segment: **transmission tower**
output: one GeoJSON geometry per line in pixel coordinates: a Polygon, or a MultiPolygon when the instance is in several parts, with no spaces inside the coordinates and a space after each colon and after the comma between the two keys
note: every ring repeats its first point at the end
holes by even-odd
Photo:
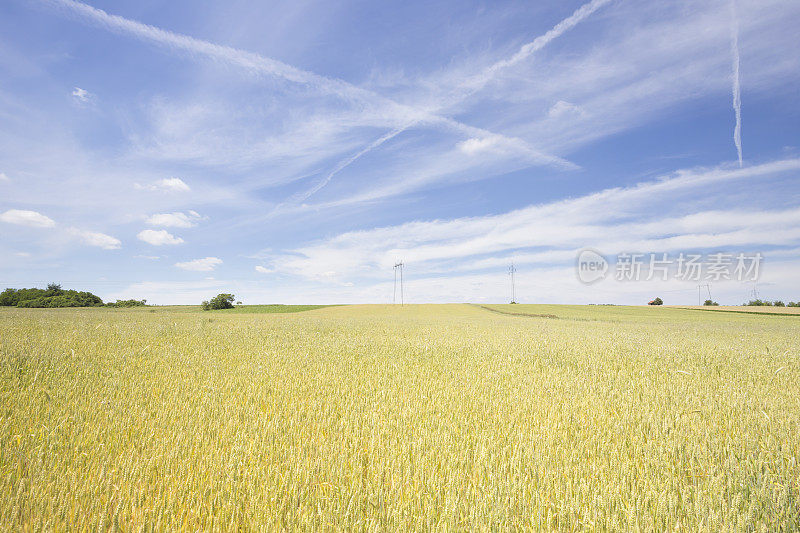
{"type": "Polygon", "coordinates": [[[402,260],[394,265],[394,290],[393,303],[396,304],[397,282],[397,274],[399,268],[400,278],[400,288],[401,302],[401,306],[404,305],[403,277],[403,267],[404,265],[402,260]]]}
{"type": "Polygon", "coordinates": [[[752,292],[751,290],[752,299],[757,300],[759,299],[759,296],[756,282],[754,282],[752,292]]]}
{"type": "Polygon", "coordinates": [[[701,284],[697,286],[698,290],[698,306],[703,305],[702,297],[701,292],[701,290],[704,286],[707,290],[708,294],[708,299],[711,300],[710,285],[711,284],[701,284]]]}
{"type": "Polygon", "coordinates": [[[511,278],[512,290],[512,298],[511,303],[516,303],[515,292],[515,275],[516,269],[513,263],[508,267],[508,272],[511,278]]]}

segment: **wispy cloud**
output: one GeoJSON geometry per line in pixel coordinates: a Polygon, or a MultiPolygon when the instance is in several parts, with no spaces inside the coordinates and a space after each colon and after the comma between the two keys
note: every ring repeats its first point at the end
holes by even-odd
{"type": "MultiPolygon", "coordinates": [[[[405,130],[404,126],[393,130],[377,139],[356,153],[339,163],[310,189],[292,197],[289,201],[289,203],[301,202],[309,198],[328,184],[334,176],[360,158],[371,151],[405,130]]],[[[281,209],[282,205],[279,205],[277,209],[281,209]]]]}
{"type": "Polygon", "coordinates": [[[85,104],[90,102],[93,96],[93,95],[86,90],[79,87],[74,87],[74,88],[71,94],[75,101],[81,104],[85,104]]]}
{"type": "Polygon", "coordinates": [[[732,102],[735,113],[734,143],[737,149],[738,161],[740,168],[743,164],[742,155],[741,122],[741,100],[740,77],[739,32],[739,25],[736,4],[736,0],[730,0],[731,20],[731,44],[732,66],[732,102]]]}
{"type": "Polygon", "coordinates": [[[687,214],[679,212],[669,214],[657,210],[668,198],[679,199],[690,193],[723,182],[758,179],[800,170],[800,159],[790,159],[742,169],[719,168],[686,170],[631,187],[610,189],[571,199],[536,205],[498,215],[469,218],[406,223],[401,225],[340,234],[325,241],[290,250],[286,255],[276,255],[271,268],[319,281],[340,281],[356,271],[362,275],[384,271],[399,257],[421,270],[435,269],[437,264],[472,259],[477,270],[488,256],[502,257],[521,252],[540,261],[553,260],[557,257],[542,252],[572,251],[583,246],[605,247],[609,251],[625,251],[625,247],[641,250],[736,246],[759,244],[787,245],[800,240],[800,209],[768,211],[734,209],[729,211],[713,210],[687,214]],[[774,228],[778,223],[783,228],[779,231],[774,228]],[[652,216],[654,208],[660,215],[652,216]]]}
{"type": "Polygon", "coordinates": [[[117,249],[121,249],[121,241],[114,237],[103,233],[84,230],[76,228],[70,228],[69,233],[78,238],[83,244],[108,250],[117,249]]]}
{"type": "Polygon", "coordinates": [[[9,182],[10,180],[10,179],[5,173],[1,172],[0,173],[0,181],[9,182]]]}
{"type": "Polygon", "coordinates": [[[143,230],[137,234],[137,238],[142,241],[154,246],[173,245],[182,244],[184,240],[171,234],[165,230],[143,230]]]}
{"type": "Polygon", "coordinates": [[[55,227],[56,224],[54,220],[38,212],[30,210],[9,209],[0,215],[0,221],[12,224],[27,226],[31,227],[46,228],[55,227]]]}
{"type": "Polygon", "coordinates": [[[571,114],[576,114],[580,115],[583,114],[583,110],[578,106],[574,104],[561,100],[559,100],[549,109],[548,114],[548,118],[559,118],[571,114]]]}
{"type": "Polygon", "coordinates": [[[216,257],[206,257],[201,259],[197,259],[185,262],[177,262],[174,266],[181,269],[191,271],[199,271],[201,272],[212,271],[219,265],[223,263],[223,261],[216,257]]]}
{"type": "Polygon", "coordinates": [[[175,192],[187,192],[191,190],[190,188],[182,179],[173,177],[174,178],[167,178],[156,181],[156,182],[144,185],[138,183],[134,184],[136,188],[141,190],[175,192]]]}
{"type": "Polygon", "coordinates": [[[187,213],[181,212],[154,214],[146,218],[146,223],[153,226],[188,228],[194,227],[203,218],[197,212],[190,210],[187,213]]]}
{"type": "Polygon", "coordinates": [[[258,265],[254,268],[256,272],[264,274],[267,274],[275,272],[275,270],[270,268],[265,267],[260,265],[258,265]]]}
{"type": "MultiPolygon", "coordinates": [[[[512,146],[521,150],[537,164],[552,165],[563,168],[576,168],[572,164],[559,157],[546,154],[518,138],[506,137],[482,128],[467,125],[451,118],[432,113],[428,109],[398,103],[390,99],[342,80],[330,78],[296,68],[274,59],[251,52],[217,44],[176,33],[115,15],[74,0],[39,0],[42,4],[54,7],[61,11],[104,29],[133,37],[193,56],[202,56],[234,65],[254,74],[281,78],[293,82],[309,86],[322,93],[336,96],[346,101],[367,104],[371,109],[380,108],[386,119],[399,125],[396,132],[391,131],[363,150],[348,158],[352,162],[414,125],[426,124],[457,132],[462,135],[473,137],[501,136],[512,146]]],[[[337,165],[339,170],[334,170],[313,187],[312,192],[326,185],[336,173],[350,164],[346,161],[337,165]]],[[[577,23],[577,21],[554,29],[552,35],[535,46],[541,47],[577,23]]],[[[600,0],[591,3],[603,4],[600,0]]]]}
{"type": "MultiPolygon", "coordinates": [[[[478,75],[463,81],[459,89],[467,89],[453,97],[437,110],[430,111],[427,115],[439,113],[439,110],[455,105],[486,85],[500,71],[521,62],[587,18],[598,9],[612,0],[593,0],[584,5],[543,35],[526,44],[512,57],[495,63],[478,75]]],[[[394,129],[376,140],[357,153],[340,162],[328,175],[304,195],[301,199],[306,199],[321,189],[338,173],[360,158],[408,129],[417,125],[424,120],[416,119],[394,129]]],[[[545,155],[542,151],[532,149],[523,140],[516,138],[511,139],[505,138],[503,140],[520,149],[536,160],[564,168],[576,168],[576,166],[561,159],[545,155]]],[[[480,142],[497,144],[500,140],[496,134],[471,128],[470,134],[480,134],[471,139],[480,142]]],[[[468,133],[459,125],[455,128],[463,133],[468,133]]],[[[456,125],[451,121],[447,121],[448,125],[456,125]]]]}
{"type": "Polygon", "coordinates": [[[535,53],[543,49],[550,43],[585,20],[602,7],[612,0],[593,0],[581,6],[571,15],[561,21],[544,34],[524,45],[511,57],[496,62],[488,67],[478,74],[468,78],[461,83],[461,88],[466,89],[466,93],[459,95],[458,100],[462,99],[486,86],[499,72],[514,66],[526,60],[535,53]]]}

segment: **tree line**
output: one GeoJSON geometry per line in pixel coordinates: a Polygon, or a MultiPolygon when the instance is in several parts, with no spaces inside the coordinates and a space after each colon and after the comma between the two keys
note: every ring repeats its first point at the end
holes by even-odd
{"type": "Polygon", "coordinates": [[[0,306],[24,308],[51,308],[74,307],[137,307],[146,305],[146,300],[117,300],[113,302],[104,303],[100,297],[90,292],[62,289],[61,285],[54,283],[49,283],[46,289],[34,288],[25,288],[19,289],[7,288],[0,295],[0,306]]]}

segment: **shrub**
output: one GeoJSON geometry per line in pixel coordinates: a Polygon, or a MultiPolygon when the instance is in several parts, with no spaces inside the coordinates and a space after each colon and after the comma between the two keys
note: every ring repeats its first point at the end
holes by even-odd
{"type": "Polygon", "coordinates": [[[772,305],[776,307],[785,307],[785,306],[784,302],[780,300],[777,300],[773,302],[772,305]]]}
{"type": "Polygon", "coordinates": [[[648,305],[663,305],[663,300],[659,297],[657,297],[649,302],[648,301],[648,305]]]}
{"type": "Polygon", "coordinates": [[[222,293],[216,296],[209,301],[204,301],[201,305],[204,310],[210,310],[229,309],[234,307],[233,303],[235,299],[234,294],[222,293]]]}
{"type": "Polygon", "coordinates": [[[716,306],[720,305],[718,303],[711,300],[712,299],[707,299],[704,303],[703,305],[706,306],[716,306]]]}
{"type": "Polygon", "coordinates": [[[105,304],[105,306],[110,307],[123,308],[145,306],[146,304],[146,299],[140,300],[131,299],[129,300],[118,300],[113,303],[110,302],[105,304]]]}

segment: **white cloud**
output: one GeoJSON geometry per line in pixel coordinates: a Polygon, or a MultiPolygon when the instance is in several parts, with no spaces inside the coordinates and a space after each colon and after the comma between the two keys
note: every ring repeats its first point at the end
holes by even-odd
{"type": "Polygon", "coordinates": [[[192,271],[212,271],[219,265],[223,263],[223,261],[216,257],[207,257],[200,259],[196,259],[191,261],[175,263],[175,267],[185,270],[192,271]]]}
{"type": "Polygon", "coordinates": [[[1,172],[0,173],[0,181],[10,181],[10,179],[5,173],[1,172]]]}
{"type": "Polygon", "coordinates": [[[0,215],[0,221],[8,223],[27,226],[44,228],[53,227],[56,225],[54,221],[48,217],[38,212],[29,210],[24,210],[10,209],[0,215]]]}
{"type": "Polygon", "coordinates": [[[75,86],[71,94],[75,100],[82,104],[88,103],[92,99],[93,95],[84,89],[75,86]]]}
{"type": "Polygon", "coordinates": [[[154,246],[169,245],[175,245],[185,242],[182,238],[174,236],[165,230],[142,230],[137,236],[138,239],[154,246]]]}
{"type": "Polygon", "coordinates": [[[108,250],[121,248],[121,240],[103,233],[77,229],[78,228],[70,228],[69,232],[81,240],[85,244],[89,246],[99,247],[108,250]]]}
{"type": "Polygon", "coordinates": [[[548,116],[551,118],[558,118],[567,115],[583,115],[583,110],[579,106],[562,100],[559,100],[552,106],[548,112],[548,116]]]}
{"type": "Polygon", "coordinates": [[[188,213],[179,212],[156,214],[152,215],[146,219],[146,223],[150,225],[157,226],[170,227],[189,228],[195,226],[202,217],[195,211],[189,210],[188,213]]]}
{"type": "Polygon", "coordinates": [[[740,169],[723,167],[682,171],[630,187],[609,189],[579,197],[531,206],[501,214],[460,219],[411,222],[395,226],[343,233],[323,241],[291,250],[272,261],[278,271],[322,282],[339,282],[343,275],[382,276],[400,258],[409,266],[423,272],[492,268],[495,264],[485,257],[511,259],[517,254],[531,262],[560,263],[573,257],[576,249],[590,245],[606,252],[738,247],[758,245],[790,246],[800,242],[800,208],[771,211],[739,209],[696,211],[689,202],[698,190],[720,189],[719,183],[785,174],[800,169],[800,158],[740,169]],[[676,208],[668,213],[663,207],[667,201],[676,208]]]}
{"type": "Polygon", "coordinates": [[[471,138],[457,144],[457,148],[464,153],[470,156],[485,152],[494,151],[498,150],[498,139],[491,137],[485,138],[471,138]]]}
{"type": "Polygon", "coordinates": [[[132,257],[137,258],[151,260],[156,260],[160,259],[160,256],[156,256],[148,255],[137,254],[132,257]]]}
{"type": "Polygon", "coordinates": [[[190,190],[190,188],[184,181],[179,178],[166,178],[150,184],[142,185],[138,183],[134,185],[137,189],[153,191],[182,192],[186,192],[190,190]]]}
{"type": "Polygon", "coordinates": [[[265,267],[260,265],[256,265],[258,266],[255,266],[255,271],[263,274],[267,274],[275,272],[275,270],[270,268],[265,267]]]}

